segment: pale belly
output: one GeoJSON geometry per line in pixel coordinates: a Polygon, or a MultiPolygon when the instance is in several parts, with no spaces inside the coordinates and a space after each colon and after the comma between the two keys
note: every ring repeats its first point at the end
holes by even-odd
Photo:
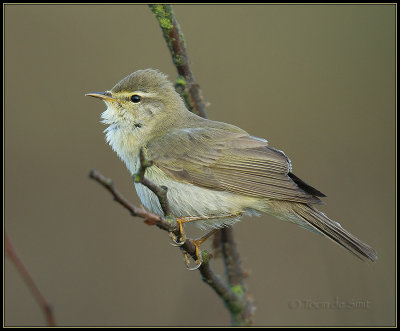
{"type": "MultiPolygon", "coordinates": [[[[239,196],[233,193],[222,191],[215,191],[185,183],[177,181],[167,176],[159,169],[154,166],[147,169],[145,176],[155,184],[161,186],[166,186],[168,189],[167,197],[173,216],[182,218],[187,217],[201,217],[205,220],[193,222],[196,225],[202,228],[210,228],[219,227],[223,225],[230,225],[238,221],[241,214],[257,214],[254,209],[258,203],[257,199],[250,197],[239,196]]],[[[135,183],[137,193],[144,207],[150,211],[159,215],[164,216],[157,196],[146,187],[141,184],[135,183]]]]}

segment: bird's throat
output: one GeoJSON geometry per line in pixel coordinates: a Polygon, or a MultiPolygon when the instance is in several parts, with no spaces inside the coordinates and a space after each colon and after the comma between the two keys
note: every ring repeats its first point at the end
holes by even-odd
{"type": "Polygon", "coordinates": [[[140,148],[143,144],[143,136],[137,129],[129,127],[123,127],[116,124],[111,124],[105,131],[106,135],[106,139],[109,144],[112,148],[124,162],[131,173],[132,174],[136,173],[139,161],[139,154],[140,148]]]}

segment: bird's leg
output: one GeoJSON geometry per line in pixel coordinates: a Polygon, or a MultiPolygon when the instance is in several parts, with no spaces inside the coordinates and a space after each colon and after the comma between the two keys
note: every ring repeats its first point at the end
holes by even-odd
{"type": "Polygon", "coordinates": [[[202,255],[200,249],[200,245],[205,242],[208,238],[221,229],[217,228],[210,231],[201,237],[193,241],[193,243],[195,247],[195,257],[194,259],[196,264],[194,267],[190,267],[190,262],[189,255],[187,252],[183,252],[186,266],[187,268],[188,269],[192,271],[198,269],[201,265],[203,261],[202,255]]]}
{"type": "Polygon", "coordinates": [[[194,216],[180,217],[176,219],[176,223],[177,221],[179,235],[177,235],[172,232],[170,232],[170,236],[172,240],[172,245],[177,246],[181,246],[185,243],[186,237],[184,233],[183,224],[184,223],[196,221],[200,221],[216,219],[231,218],[237,217],[243,214],[241,213],[243,212],[239,212],[232,214],[228,215],[208,216],[194,216]]]}
{"type": "MultiPolygon", "coordinates": [[[[175,235],[172,231],[170,234],[174,246],[181,246],[185,243],[186,237],[184,233],[183,224],[188,222],[206,220],[226,218],[231,218],[240,216],[243,213],[239,212],[234,214],[228,215],[222,215],[210,217],[186,217],[177,219],[178,229],[179,234],[175,235]]],[[[203,261],[202,255],[200,249],[200,245],[204,243],[207,239],[220,230],[220,228],[216,228],[206,233],[206,234],[201,237],[193,241],[195,248],[195,254],[194,259],[196,264],[194,267],[190,267],[190,261],[189,254],[183,251],[186,267],[190,270],[194,270],[198,269],[201,265],[203,261]]]]}
{"type": "Polygon", "coordinates": [[[182,246],[184,243],[186,239],[183,228],[183,224],[185,221],[185,219],[181,218],[177,218],[176,221],[177,222],[179,235],[175,235],[174,231],[169,233],[172,240],[172,245],[175,246],[182,246]]]}

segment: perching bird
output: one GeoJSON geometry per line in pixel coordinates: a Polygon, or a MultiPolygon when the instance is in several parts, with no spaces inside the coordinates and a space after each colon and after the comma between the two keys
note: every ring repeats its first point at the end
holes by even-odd
{"type": "MultiPolygon", "coordinates": [[[[375,261],[378,257],[373,249],[330,219],[316,208],[324,194],[304,182],[293,174],[290,159],[281,151],[270,147],[266,140],[252,136],[238,127],[225,123],[202,118],[189,111],[172,84],[163,73],[152,69],[135,71],[116,84],[109,92],[86,94],[104,100],[108,107],[102,114],[103,123],[107,124],[106,140],[125,163],[132,175],[138,171],[140,165],[139,152],[142,148],[146,159],[153,161],[153,165],[146,170],[146,178],[158,185],[168,187],[168,199],[173,216],[177,218],[183,237],[183,224],[189,221],[203,228],[215,229],[225,225],[230,225],[239,220],[242,215],[264,212],[283,220],[292,222],[309,230],[323,234],[359,257],[375,261]]],[[[158,199],[154,193],[138,182],[135,186],[142,203],[149,211],[164,216],[158,199]]],[[[198,254],[198,266],[201,262],[201,258],[198,254]]]]}

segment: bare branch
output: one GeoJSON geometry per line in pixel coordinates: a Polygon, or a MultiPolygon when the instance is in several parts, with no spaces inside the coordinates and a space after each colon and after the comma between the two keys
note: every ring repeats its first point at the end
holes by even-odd
{"type": "Polygon", "coordinates": [[[206,118],[205,104],[204,104],[199,86],[195,81],[193,74],[190,68],[183,34],[176,19],[171,5],[158,4],[156,5],[148,5],[156,17],[159,23],[171,54],[173,62],[178,72],[179,76],[176,81],[176,88],[182,95],[189,109],[193,112],[202,117],[206,118]]]}
{"type": "Polygon", "coordinates": [[[163,218],[155,214],[151,213],[147,211],[142,207],[137,207],[130,203],[115,187],[111,179],[104,177],[97,169],[92,169],[89,174],[90,178],[95,180],[108,190],[112,195],[115,201],[120,204],[130,212],[132,216],[136,216],[140,217],[144,219],[146,224],[151,225],[155,225],[161,229],[167,231],[171,231],[175,228],[163,218]]]}
{"type": "MultiPolygon", "coordinates": [[[[89,177],[99,183],[111,193],[114,199],[130,212],[132,216],[136,216],[144,219],[147,225],[155,225],[161,229],[168,232],[175,231],[175,225],[173,225],[165,219],[157,215],[150,213],[143,208],[139,208],[130,203],[115,187],[111,179],[106,178],[98,170],[91,170],[89,177]]],[[[203,281],[213,288],[216,292],[223,300],[231,312],[241,312],[246,305],[244,297],[237,294],[234,288],[227,286],[211,268],[209,262],[211,256],[202,251],[203,257],[203,262],[199,268],[203,281]]],[[[187,238],[184,243],[180,248],[196,259],[196,251],[193,239],[187,238]]],[[[149,182],[153,185],[156,184],[149,182]]]]}
{"type": "Polygon", "coordinates": [[[166,186],[158,186],[153,183],[144,176],[147,168],[153,165],[153,160],[146,160],[144,154],[142,147],[140,150],[140,167],[138,172],[134,175],[134,179],[135,183],[141,183],[152,191],[157,196],[165,216],[167,217],[172,216],[171,210],[169,204],[167,197],[167,193],[168,189],[166,186]]]}
{"type": "MultiPolygon", "coordinates": [[[[205,105],[202,98],[199,85],[194,81],[194,77],[190,69],[189,64],[184,37],[173,11],[171,5],[148,5],[156,17],[159,23],[171,54],[173,62],[179,74],[175,84],[176,90],[180,93],[189,109],[200,116],[207,118],[205,110],[205,105]]],[[[223,257],[229,285],[231,289],[235,292],[235,303],[241,302],[239,305],[231,306],[228,304],[223,294],[214,288],[223,299],[227,305],[231,313],[232,321],[233,325],[252,325],[254,308],[252,301],[246,294],[247,290],[244,281],[244,273],[241,267],[239,256],[231,227],[223,227],[214,237],[213,245],[216,251],[222,247],[223,257]]],[[[201,267],[199,271],[203,274],[201,267]]],[[[225,290],[224,294],[229,293],[225,290]]],[[[214,280],[214,284],[218,281],[214,280]]]]}
{"type": "Polygon", "coordinates": [[[29,272],[16,252],[6,231],[5,233],[5,250],[7,254],[10,259],[14,264],[18,271],[33,294],[34,297],[42,309],[45,315],[48,326],[56,326],[52,308],[51,306],[36,284],[29,272]]]}
{"type": "Polygon", "coordinates": [[[226,227],[225,231],[221,231],[221,235],[222,253],[226,261],[226,272],[229,284],[232,286],[244,286],[243,272],[241,267],[239,255],[237,247],[234,243],[233,235],[233,231],[232,227],[226,227]]]}
{"type": "Polygon", "coordinates": [[[244,279],[246,275],[242,268],[239,255],[236,244],[234,240],[232,227],[226,227],[220,231],[221,235],[221,239],[222,252],[224,260],[226,274],[230,288],[233,289],[237,296],[243,300],[243,305],[241,310],[235,314],[231,315],[233,325],[252,325],[253,317],[255,309],[253,305],[252,299],[247,293],[247,288],[244,279]]]}

